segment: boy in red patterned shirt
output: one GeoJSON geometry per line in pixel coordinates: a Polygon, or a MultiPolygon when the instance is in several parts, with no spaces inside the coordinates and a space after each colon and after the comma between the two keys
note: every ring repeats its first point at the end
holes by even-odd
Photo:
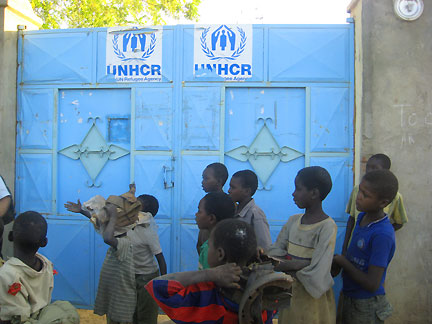
{"type": "MultiPolygon", "coordinates": [[[[208,260],[210,268],[204,270],[174,273],[159,277],[151,281],[146,287],[150,294],[156,301],[162,310],[176,323],[204,323],[209,324],[213,323],[234,324],[239,323],[238,311],[240,306],[225,296],[220,288],[226,288],[230,289],[240,288],[239,282],[242,271],[241,267],[246,265],[256,254],[257,245],[254,231],[250,225],[242,221],[233,219],[227,219],[218,223],[211,233],[209,241],[208,260]]],[[[273,315],[272,311],[262,311],[262,323],[271,324],[273,315]]]]}

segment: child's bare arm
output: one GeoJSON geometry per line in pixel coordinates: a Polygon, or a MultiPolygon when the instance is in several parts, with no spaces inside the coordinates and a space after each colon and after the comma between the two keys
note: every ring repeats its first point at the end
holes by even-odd
{"type": "Polygon", "coordinates": [[[356,268],[345,256],[341,255],[334,255],[334,262],[341,267],[342,267],[347,274],[364,289],[370,292],[374,292],[379,289],[382,277],[384,273],[385,268],[372,265],[369,265],[367,273],[364,272],[356,268]]]}
{"type": "Polygon", "coordinates": [[[293,260],[280,260],[279,264],[275,266],[275,270],[278,271],[289,273],[295,272],[300,270],[309,265],[310,265],[311,261],[309,260],[295,259],[291,259],[293,260]]]}
{"type": "Polygon", "coordinates": [[[156,258],[159,266],[160,273],[161,275],[165,275],[167,272],[167,267],[165,259],[163,254],[162,252],[160,253],[155,255],[156,258]]]}
{"type": "Polygon", "coordinates": [[[195,271],[181,272],[168,274],[158,278],[160,280],[172,280],[177,281],[183,286],[187,286],[195,284],[202,282],[210,281],[214,282],[217,286],[221,287],[232,288],[240,288],[238,281],[240,280],[240,276],[242,272],[241,268],[234,263],[229,263],[217,267],[203,270],[195,271]]]}
{"type": "Polygon", "coordinates": [[[349,216],[346,229],[345,236],[342,248],[342,255],[346,255],[347,250],[349,241],[355,224],[355,218],[351,216],[349,216]]]}
{"type": "Polygon", "coordinates": [[[11,203],[11,197],[9,196],[7,196],[0,199],[0,217],[4,217],[2,216],[5,215],[9,208],[9,206],[11,203]]]}
{"type": "Polygon", "coordinates": [[[109,216],[109,220],[107,225],[103,233],[103,238],[105,243],[113,247],[114,248],[116,248],[118,244],[118,240],[114,236],[114,230],[117,219],[117,212],[116,207],[108,203],[106,208],[109,216]]]}
{"type": "Polygon", "coordinates": [[[88,218],[91,218],[91,216],[90,212],[87,211],[82,209],[82,205],[79,199],[78,199],[77,203],[76,203],[69,201],[68,202],[64,204],[64,206],[68,211],[76,213],[80,213],[88,218]]]}
{"type": "Polygon", "coordinates": [[[396,231],[402,228],[403,224],[393,223],[392,225],[394,229],[394,231],[396,231]]]}

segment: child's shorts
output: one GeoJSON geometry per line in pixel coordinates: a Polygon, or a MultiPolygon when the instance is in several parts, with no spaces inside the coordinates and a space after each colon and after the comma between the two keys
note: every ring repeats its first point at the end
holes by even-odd
{"type": "Polygon", "coordinates": [[[385,295],[380,295],[365,299],[360,299],[352,298],[347,296],[343,296],[342,307],[342,322],[345,324],[380,324],[391,315],[393,310],[391,305],[387,300],[385,295]]]}

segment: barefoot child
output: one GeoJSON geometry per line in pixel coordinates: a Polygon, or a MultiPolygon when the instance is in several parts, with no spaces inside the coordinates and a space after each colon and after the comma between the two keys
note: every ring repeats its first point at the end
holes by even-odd
{"type": "MultiPolygon", "coordinates": [[[[206,230],[210,232],[216,225],[219,222],[223,220],[234,216],[235,206],[230,196],[222,192],[210,192],[200,201],[196,215],[196,222],[200,230],[206,230]]],[[[205,269],[209,268],[207,257],[208,253],[208,240],[202,244],[200,249],[199,262],[199,270],[205,269]]]]}
{"type": "Polygon", "coordinates": [[[9,234],[9,240],[13,242],[14,257],[10,258],[0,269],[0,323],[55,323],[72,324],[79,323],[79,316],[74,307],[68,301],[57,301],[51,304],[51,296],[54,284],[52,263],[46,258],[37,252],[39,248],[47,246],[47,222],[38,212],[28,211],[19,215],[14,222],[12,230],[9,234]]]}
{"type": "Polygon", "coordinates": [[[342,276],[343,280],[342,299],[342,323],[347,324],[374,323],[382,323],[391,315],[392,309],[385,295],[384,283],[388,266],[395,252],[395,233],[388,216],[383,210],[396,196],[398,189],[398,182],[395,176],[388,170],[376,170],[365,174],[360,184],[356,202],[357,208],[360,212],[346,256],[336,255],[333,262],[337,266],[343,269],[342,276]]]}
{"type": "Polygon", "coordinates": [[[282,311],[279,317],[279,323],[283,324],[292,323],[335,323],[336,317],[335,301],[332,288],[333,282],[330,271],[335,245],[337,229],[335,222],[322,210],[322,202],[331,190],[332,184],[330,176],[323,167],[314,166],[305,168],[299,171],[295,179],[295,190],[292,195],[295,203],[299,208],[305,209],[304,214],[293,215],[283,227],[276,241],[268,250],[269,256],[282,257],[281,264],[274,269],[296,275],[296,279],[293,284],[293,294],[290,307],[282,311]]]}

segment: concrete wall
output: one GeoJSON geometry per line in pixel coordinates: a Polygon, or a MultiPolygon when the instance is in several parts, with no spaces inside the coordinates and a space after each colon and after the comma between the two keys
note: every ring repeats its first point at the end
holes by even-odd
{"type": "Polygon", "coordinates": [[[410,22],[402,20],[396,16],[393,10],[393,0],[361,0],[352,2],[351,12],[356,24],[356,106],[359,125],[356,150],[360,152],[360,170],[364,170],[364,163],[371,154],[383,152],[392,158],[392,171],[397,175],[409,218],[409,223],[396,233],[396,254],[389,268],[386,284],[387,295],[394,308],[394,315],[385,323],[432,323],[432,278],[430,274],[432,270],[432,192],[431,188],[432,180],[432,35],[432,1],[424,0],[425,6],[423,14],[418,20],[410,22]]]}
{"type": "MultiPolygon", "coordinates": [[[[17,90],[16,86],[17,64],[17,43],[18,35],[17,26],[22,25],[29,29],[38,29],[41,25],[41,20],[33,13],[30,3],[26,0],[0,0],[0,69],[1,73],[0,82],[0,173],[5,179],[10,189],[14,192],[15,172],[16,123],[16,96],[17,90]]],[[[3,248],[4,255],[10,255],[11,248],[7,241],[6,237],[10,224],[5,231],[4,250],[3,248]]]]}

